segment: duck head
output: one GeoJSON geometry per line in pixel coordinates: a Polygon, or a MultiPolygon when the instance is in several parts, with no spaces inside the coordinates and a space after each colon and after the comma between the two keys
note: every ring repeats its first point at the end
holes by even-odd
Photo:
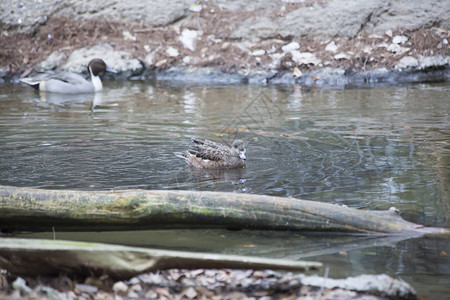
{"type": "Polygon", "coordinates": [[[105,72],[117,73],[118,72],[108,67],[105,62],[101,59],[95,58],[90,61],[88,65],[88,70],[95,91],[98,91],[102,90],[102,83],[100,77],[101,74],[103,78],[103,76],[105,72]]]}
{"type": "Polygon", "coordinates": [[[90,61],[88,65],[88,71],[91,76],[100,76],[98,75],[105,72],[116,73],[118,72],[108,67],[105,62],[102,59],[96,58],[90,61]]]}
{"type": "Polygon", "coordinates": [[[245,156],[246,150],[244,146],[244,142],[241,140],[235,140],[232,145],[232,152],[234,152],[234,154],[243,160],[246,160],[246,154],[245,156]]]}

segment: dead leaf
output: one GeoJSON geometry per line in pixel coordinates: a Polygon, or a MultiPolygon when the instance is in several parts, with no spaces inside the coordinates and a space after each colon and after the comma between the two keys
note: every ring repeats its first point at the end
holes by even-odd
{"type": "MultiPolygon", "coordinates": [[[[204,287],[200,286],[196,286],[195,289],[200,295],[207,298],[208,299],[210,299],[215,296],[215,293],[213,291],[209,290],[204,287]]],[[[214,280],[213,283],[215,282],[214,280]]]]}
{"type": "Polygon", "coordinates": [[[168,298],[171,298],[171,294],[169,292],[167,288],[156,288],[156,290],[155,290],[157,294],[164,296],[168,298]]]}
{"type": "Polygon", "coordinates": [[[244,245],[240,245],[240,247],[247,248],[252,248],[257,246],[253,244],[242,244],[244,245]]]}

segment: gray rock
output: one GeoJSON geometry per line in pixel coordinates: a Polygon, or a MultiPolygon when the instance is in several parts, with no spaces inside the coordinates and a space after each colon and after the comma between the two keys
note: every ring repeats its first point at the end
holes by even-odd
{"type": "Polygon", "coordinates": [[[440,28],[450,28],[450,6],[448,0],[420,1],[397,0],[395,1],[390,1],[388,5],[383,5],[384,9],[378,10],[378,13],[373,15],[366,26],[365,30],[369,32],[382,33],[395,28],[414,29],[431,27],[438,23],[440,28]]]}
{"type": "Polygon", "coordinates": [[[115,50],[108,44],[99,44],[92,47],[83,48],[73,51],[65,64],[60,68],[63,70],[80,73],[86,70],[86,67],[90,60],[94,58],[102,58],[108,66],[118,71],[129,71],[138,72],[142,69],[142,65],[138,59],[132,58],[130,53],[125,51],[119,51],[115,50]]]}
{"type": "Polygon", "coordinates": [[[240,1],[242,0],[215,0],[214,2],[221,8],[227,10],[233,11],[244,10],[248,11],[261,10],[272,10],[276,9],[280,6],[279,2],[271,0],[260,0],[256,1],[248,0],[240,1]]]}
{"type": "Polygon", "coordinates": [[[313,65],[317,65],[321,63],[321,60],[316,57],[314,53],[308,52],[291,51],[292,56],[292,60],[299,65],[309,65],[309,64],[313,65]]]}
{"type": "Polygon", "coordinates": [[[409,51],[411,49],[407,47],[402,47],[398,44],[392,43],[386,47],[387,50],[393,53],[399,54],[403,54],[409,51]]]}
{"type": "Polygon", "coordinates": [[[340,68],[335,68],[327,67],[325,68],[324,68],[311,72],[311,76],[313,76],[321,78],[341,78],[345,76],[345,70],[340,68]]]}
{"type": "Polygon", "coordinates": [[[450,57],[444,57],[439,55],[437,56],[419,56],[419,69],[423,69],[422,70],[430,68],[439,68],[448,67],[450,63],[450,57]]]}
{"type": "Polygon", "coordinates": [[[392,42],[392,43],[397,44],[404,44],[408,39],[408,37],[401,35],[397,35],[393,37],[392,42]]]}
{"type": "Polygon", "coordinates": [[[144,57],[144,62],[147,67],[147,68],[153,66],[155,62],[154,61],[155,56],[155,52],[150,52],[152,53],[147,54],[145,58],[144,57]]]}
{"type": "Polygon", "coordinates": [[[298,50],[300,48],[300,44],[299,43],[294,41],[295,42],[292,42],[283,46],[281,47],[283,48],[281,48],[284,53],[293,52],[291,51],[298,50]]]}
{"type": "MultiPolygon", "coordinates": [[[[309,36],[321,38],[344,37],[354,38],[362,31],[373,33],[383,34],[388,30],[401,27],[408,29],[414,29],[432,26],[439,23],[442,28],[450,28],[450,9],[447,1],[443,0],[427,1],[399,1],[377,0],[368,1],[360,0],[332,0],[322,5],[301,7],[282,16],[277,19],[270,19],[266,17],[255,17],[246,21],[233,33],[233,37],[243,38],[248,37],[263,39],[274,36],[278,34],[286,38],[294,37],[309,36]]],[[[247,1],[240,1],[240,5],[234,2],[223,7],[231,10],[235,10],[244,8],[248,10],[252,9],[274,9],[271,4],[264,1],[256,6],[248,5],[247,1]]]]}
{"type": "Polygon", "coordinates": [[[38,64],[35,69],[40,72],[57,69],[59,67],[66,61],[67,57],[64,53],[58,51],[54,51],[49,55],[47,59],[38,64]]]}
{"type": "Polygon", "coordinates": [[[175,57],[179,56],[179,52],[178,49],[175,48],[171,46],[169,46],[166,50],[166,55],[170,57],[175,57]]]}
{"type": "Polygon", "coordinates": [[[380,67],[382,68],[377,68],[372,70],[371,73],[372,74],[376,76],[385,76],[391,72],[386,68],[384,67],[380,67]]]}
{"type": "Polygon", "coordinates": [[[91,294],[95,294],[100,289],[97,287],[92,285],[84,284],[77,283],[75,286],[75,289],[79,291],[79,292],[91,294]]]}
{"type": "MultiPolygon", "coordinates": [[[[396,1],[382,0],[331,0],[321,5],[305,6],[284,14],[280,3],[272,0],[253,1],[249,0],[218,0],[214,2],[225,10],[232,12],[240,10],[255,11],[280,11],[280,17],[272,19],[265,16],[255,17],[247,20],[232,33],[232,37],[243,38],[253,37],[259,39],[276,36],[279,32],[284,37],[298,37],[304,35],[325,38],[337,36],[348,37],[354,37],[361,31],[380,33],[400,27],[408,29],[414,29],[438,25],[442,28],[446,29],[450,28],[450,7],[447,0],[421,1],[413,1],[401,0],[396,1]]],[[[40,1],[30,0],[0,1],[0,27],[4,30],[16,29],[20,32],[31,34],[50,17],[57,16],[63,16],[79,19],[104,18],[111,20],[119,20],[124,22],[141,23],[158,26],[170,25],[178,20],[189,16],[189,9],[195,0],[173,0],[168,6],[166,1],[158,0],[151,0],[144,2],[137,0],[122,1],[110,0],[99,1],[89,0],[70,1],[54,0],[40,1]]]]}
{"type": "Polygon", "coordinates": [[[154,0],[147,1],[131,0],[126,1],[106,0],[102,1],[88,0],[71,1],[53,0],[40,1],[30,0],[0,1],[0,27],[7,30],[16,29],[21,33],[32,34],[40,25],[45,23],[51,17],[68,17],[78,19],[82,19],[103,18],[111,20],[119,20],[125,22],[138,23],[142,22],[151,25],[162,26],[171,24],[182,18],[188,16],[190,5],[194,3],[194,0],[172,0],[168,6],[166,1],[154,0]]]}
{"type": "Polygon", "coordinates": [[[63,293],[58,292],[56,289],[47,286],[43,286],[39,285],[33,290],[37,293],[44,294],[48,299],[55,300],[69,300],[73,298],[67,296],[63,293]]]}
{"type": "Polygon", "coordinates": [[[418,67],[419,63],[417,59],[411,56],[405,56],[396,64],[395,68],[398,70],[406,69],[410,68],[414,68],[418,67]]]}
{"type": "Polygon", "coordinates": [[[58,12],[57,16],[70,16],[82,19],[103,18],[127,22],[138,23],[142,22],[150,25],[159,26],[168,25],[188,15],[190,5],[196,1],[190,0],[172,0],[168,6],[166,1],[160,1],[156,0],[146,1],[130,0],[126,1],[106,0],[102,1],[86,0],[70,1],[70,5],[58,12]]]}
{"type": "Polygon", "coordinates": [[[272,38],[277,36],[278,27],[276,23],[271,19],[267,17],[256,17],[254,18],[250,18],[246,20],[239,26],[230,34],[230,38],[237,39],[248,39],[253,42],[257,42],[262,39],[272,38]]]}
{"type": "Polygon", "coordinates": [[[346,60],[350,58],[348,55],[342,52],[340,53],[339,53],[333,56],[334,59],[337,60],[341,60],[345,59],[346,60]]]}
{"type": "Polygon", "coordinates": [[[195,51],[196,46],[196,42],[197,38],[201,35],[201,32],[195,30],[185,29],[184,29],[179,37],[180,42],[183,44],[183,47],[192,51],[195,51]]]}
{"type": "Polygon", "coordinates": [[[261,56],[265,54],[266,52],[265,50],[261,49],[256,49],[252,51],[251,54],[253,56],[261,56]]]}
{"type": "Polygon", "coordinates": [[[336,45],[334,41],[331,41],[330,44],[329,42],[325,48],[325,51],[332,52],[334,52],[335,53],[339,47],[336,45]]]}
{"type": "Polygon", "coordinates": [[[368,275],[364,274],[356,277],[349,277],[345,279],[337,279],[325,278],[317,276],[313,276],[303,277],[301,281],[303,285],[308,285],[327,288],[325,289],[343,288],[341,289],[350,290],[364,292],[376,295],[381,295],[389,297],[398,297],[404,299],[413,299],[416,294],[415,290],[406,282],[392,278],[386,274],[376,275],[368,275]]]}
{"type": "Polygon", "coordinates": [[[384,6],[386,1],[382,0],[374,0],[370,1],[360,0],[351,0],[347,1],[341,0],[332,0],[323,5],[317,5],[310,7],[302,7],[286,14],[284,18],[280,19],[279,33],[283,36],[294,36],[298,37],[305,35],[322,38],[327,38],[340,36],[347,37],[355,37],[370,17],[374,14],[380,13],[384,6]]]}
{"type": "Polygon", "coordinates": [[[128,288],[127,284],[122,281],[117,281],[119,282],[115,282],[112,288],[112,289],[115,294],[124,295],[128,290],[128,288]]]}
{"type": "Polygon", "coordinates": [[[231,74],[224,73],[219,70],[212,68],[207,67],[199,69],[195,68],[191,68],[169,67],[169,68],[159,71],[157,75],[157,80],[162,82],[166,81],[172,84],[180,83],[184,84],[189,83],[216,84],[218,83],[223,84],[241,84],[245,82],[245,76],[241,74],[237,73],[231,74]]]}
{"type": "Polygon", "coordinates": [[[12,287],[16,290],[20,291],[23,293],[28,294],[32,292],[32,290],[31,288],[27,286],[26,282],[23,278],[19,277],[17,277],[15,281],[12,283],[12,287]]]}
{"type": "Polygon", "coordinates": [[[46,22],[49,16],[53,15],[53,14],[64,6],[63,1],[46,1],[24,0],[18,1],[14,0],[12,1],[0,1],[0,27],[4,30],[17,29],[19,33],[31,34],[42,24],[46,22]]]}

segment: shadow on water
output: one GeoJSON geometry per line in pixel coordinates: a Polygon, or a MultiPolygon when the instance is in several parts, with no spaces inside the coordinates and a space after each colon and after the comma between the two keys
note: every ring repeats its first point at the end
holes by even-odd
{"type": "MultiPolygon", "coordinates": [[[[187,189],[262,194],[300,198],[342,204],[361,209],[386,209],[396,206],[408,221],[435,226],[450,227],[450,170],[448,85],[419,85],[388,88],[333,90],[306,90],[299,87],[267,87],[235,86],[227,87],[177,86],[169,87],[138,82],[106,82],[102,94],[75,96],[75,100],[55,95],[41,95],[30,89],[16,85],[0,84],[0,184],[55,189],[101,190],[138,188],[147,189],[187,189]],[[204,172],[190,168],[172,154],[186,149],[194,136],[227,143],[238,137],[247,142],[247,169],[204,172]]],[[[267,232],[204,230],[89,233],[60,233],[56,227],[57,238],[117,243],[140,246],[300,259],[306,257],[324,262],[330,266],[330,276],[340,277],[365,273],[387,273],[410,282],[425,295],[441,295],[450,278],[449,240],[440,238],[425,238],[397,241],[383,237],[321,236],[287,232],[267,232]]],[[[23,234],[23,236],[51,238],[51,233],[23,234]]]]}

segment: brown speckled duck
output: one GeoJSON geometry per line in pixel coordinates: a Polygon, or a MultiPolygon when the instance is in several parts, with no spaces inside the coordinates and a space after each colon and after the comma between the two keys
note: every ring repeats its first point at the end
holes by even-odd
{"type": "Polygon", "coordinates": [[[183,152],[179,152],[173,153],[178,157],[182,158],[190,165],[196,168],[209,169],[233,169],[244,168],[246,164],[246,160],[244,142],[241,140],[235,140],[230,147],[207,140],[196,139],[192,138],[192,146],[187,150],[183,152]]]}

